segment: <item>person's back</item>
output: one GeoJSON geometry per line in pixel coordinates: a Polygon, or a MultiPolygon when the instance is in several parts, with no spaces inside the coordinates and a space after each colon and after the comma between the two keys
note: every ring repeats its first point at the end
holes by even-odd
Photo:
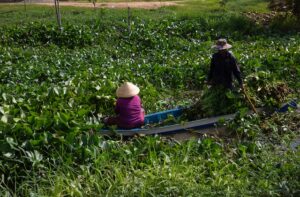
{"type": "Polygon", "coordinates": [[[144,110],[142,107],[141,100],[139,96],[138,97],[139,89],[139,88],[133,84],[129,82],[126,82],[123,84],[117,89],[116,93],[118,98],[117,101],[116,105],[115,110],[117,116],[113,117],[110,117],[105,120],[105,124],[108,125],[116,125],[120,128],[129,129],[141,127],[144,123],[144,110]]]}
{"type": "Polygon", "coordinates": [[[234,90],[233,81],[233,75],[237,80],[241,89],[243,89],[243,83],[240,70],[236,60],[232,53],[228,51],[233,45],[228,44],[226,39],[218,39],[216,44],[211,47],[218,51],[213,54],[211,61],[210,70],[208,74],[208,83],[211,87],[206,91],[204,93],[201,99],[200,106],[201,104],[201,109],[205,114],[205,116],[213,116],[231,113],[234,113],[237,109],[237,98],[239,97],[234,96],[230,98],[228,95],[231,95],[237,93],[237,91],[232,91],[234,90]]]}
{"type": "Polygon", "coordinates": [[[135,96],[128,98],[118,98],[115,111],[118,115],[119,119],[119,123],[118,126],[124,128],[131,128],[138,127],[144,124],[144,116],[143,109],[141,106],[141,100],[139,96],[135,94],[135,96]]]}
{"type": "Polygon", "coordinates": [[[237,65],[235,57],[228,51],[223,51],[222,53],[218,52],[214,54],[213,55],[211,64],[211,68],[208,79],[212,82],[212,85],[222,85],[226,88],[232,89],[233,75],[238,79],[239,83],[241,83],[240,71],[237,65]]]}
{"type": "Polygon", "coordinates": [[[227,43],[226,39],[219,39],[216,44],[212,47],[218,50],[218,52],[214,53],[212,57],[211,62],[210,70],[208,76],[208,83],[214,86],[221,86],[225,88],[232,89],[233,87],[233,75],[235,76],[238,81],[240,86],[243,87],[240,70],[236,60],[232,53],[227,50],[232,47],[231,45],[227,43]]]}

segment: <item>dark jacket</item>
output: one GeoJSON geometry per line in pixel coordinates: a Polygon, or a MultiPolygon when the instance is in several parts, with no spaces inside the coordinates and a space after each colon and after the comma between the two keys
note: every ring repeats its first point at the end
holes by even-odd
{"type": "Polygon", "coordinates": [[[233,81],[233,75],[235,76],[241,86],[242,84],[241,73],[239,67],[235,58],[228,50],[224,57],[219,52],[214,54],[211,60],[210,72],[209,70],[208,81],[213,85],[221,85],[225,87],[226,88],[232,89],[233,87],[232,83],[233,81]]]}

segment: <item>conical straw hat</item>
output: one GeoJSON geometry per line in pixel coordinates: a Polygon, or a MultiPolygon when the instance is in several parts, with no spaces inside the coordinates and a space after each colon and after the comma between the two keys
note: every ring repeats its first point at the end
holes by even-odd
{"type": "Polygon", "coordinates": [[[213,48],[219,50],[229,49],[232,48],[232,45],[228,44],[226,39],[218,39],[215,46],[214,44],[212,47],[213,48]]]}
{"type": "Polygon", "coordinates": [[[126,82],[124,83],[117,89],[116,93],[117,97],[123,98],[127,98],[132,97],[138,94],[140,90],[137,86],[130,82],[126,82]]]}

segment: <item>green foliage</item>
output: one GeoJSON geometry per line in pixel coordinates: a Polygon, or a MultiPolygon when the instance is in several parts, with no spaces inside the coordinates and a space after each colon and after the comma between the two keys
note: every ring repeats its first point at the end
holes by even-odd
{"type": "Polygon", "coordinates": [[[233,113],[237,111],[237,110],[242,107],[241,104],[243,103],[242,94],[234,91],[228,90],[222,87],[212,87],[206,91],[203,96],[202,105],[202,109],[206,115],[207,116],[221,115],[233,113]]]}
{"type": "Polygon", "coordinates": [[[221,140],[210,138],[204,138],[198,141],[194,140],[180,143],[160,137],[147,137],[143,138],[136,138],[126,142],[100,139],[86,147],[84,153],[86,159],[80,162],[71,160],[75,152],[69,153],[62,149],[55,155],[55,160],[49,161],[40,160],[40,164],[32,173],[27,175],[28,180],[21,182],[22,189],[15,194],[56,195],[84,196],[103,195],[121,195],[125,193],[130,196],[141,195],[214,195],[262,195],[266,194],[275,195],[296,194],[299,183],[297,179],[299,172],[299,160],[296,153],[288,151],[279,155],[274,152],[270,144],[257,141],[245,141],[226,143],[221,140]],[[41,165],[49,162],[58,167],[53,168],[41,165]],[[35,188],[29,185],[30,181],[43,187],[35,188]],[[37,179],[30,179],[30,175],[37,179]]]}
{"type": "Polygon", "coordinates": [[[291,30],[294,31],[298,31],[299,33],[300,27],[298,19],[290,14],[278,14],[273,20],[270,24],[270,28],[272,29],[276,29],[282,32],[290,32],[291,30]]]}
{"type": "Polygon", "coordinates": [[[2,44],[8,44],[16,42],[18,44],[30,45],[34,46],[39,45],[47,45],[54,44],[60,46],[66,46],[70,48],[78,47],[82,47],[87,45],[91,45],[94,41],[94,34],[88,26],[84,27],[80,27],[75,25],[66,25],[62,31],[58,31],[56,26],[42,25],[44,24],[37,25],[32,23],[25,27],[22,27],[5,30],[5,34],[2,35],[2,44]],[[68,39],[71,37],[72,39],[68,39]]]}
{"type": "Polygon", "coordinates": [[[300,19],[300,2],[297,0],[271,0],[269,4],[269,8],[278,11],[284,11],[286,12],[291,11],[294,15],[300,19]]]}
{"type": "Polygon", "coordinates": [[[239,109],[245,107],[245,101],[241,92],[229,90],[225,88],[218,86],[214,87],[211,87],[203,91],[203,94],[198,102],[193,105],[189,108],[185,110],[184,116],[189,120],[201,119],[202,118],[215,116],[219,115],[223,115],[227,114],[234,113],[239,109]]]}
{"type": "MultiPolygon", "coordinates": [[[[232,143],[211,138],[181,143],[157,137],[138,138],[127,141],[120,139],[104,139],[96,134],[102,128],[101,117],[113,114],[116,87],[124,81],[132,81],[140,87],[142,100],[147,113],[169,109],[179,105],[189,106],[199,100],[201,93],[205,88],[204,84],[212,52],[209,50],[215,39],[221,36],[228,37],[236,57],[241,64],[245,82],[253,98],[258,98],[257,104],[263,106],[278,93],[277,85],[286,85],[293,94],[300,88],[299,34],[278,35],[267,32],[241,16],[231,13],[191,18],[169,17],[160,21],[133,17],[131,34],[127,33],[126,23],[118,18],[92,21],[86,20],[84,24],[65,23],[62,33],[51,23],[36,22],[22,25],[1,27],[0,69],[0,168],[1,176],[0,194],[22,195],[95,196],[99,194],[117,196],[126,194],[130,196],[167,195],[261,195],[282,195],[296,193],[298,188],[299,160],[295,152],[286,152],[283,156],[273,151],[273,144],[267,143],[261,145],[259,141],[251,141],[262,133],[269,133],[285,125],[280,123],[289,120],[299,120],[292,117],[279,117],[276,124],[271,120],[265,120],[262,127],[257,117],[245,117],[246,109],[241,108],[241,118],[230,127],[231,131],[246,136],[244,141],[236,141],[232,143]],[[282,166],[276,169],[278,162],[282,166]]],[[[299,126],[295,125],[274,137],[287,136],[299,126]]],[[[218,102],[212,103],[208,100],[206,109],[212,109],[218,102]]],[[[228,93],[225,98],[239,98],[240,94],[234,95],[228,93]]],[[[168,121],[175,121],[170,117],[168,121]]]]}
{"type": "Polygon", "coordinates": [[[268,72],[261,71],[251,75],[248,75],[246,79],[249,84],[251,84],[251,90],[256,92],[255,96],[253,96],[253,100],[255,101],[256,105],[260,105],[266,107],[272,108],[276,107],[280,107],[281,104],[288,101],[289,98],[293,96],[292,91],[285,82],[276,80],[273,79],[271,74],[272,73],[268,72]]]}
{"type": "Polygon", "coordinates": [[[225,4],[227,4],[229,0],[221,0],[219,1],[220,7],[223,7],[227,5],[225,4]]]}

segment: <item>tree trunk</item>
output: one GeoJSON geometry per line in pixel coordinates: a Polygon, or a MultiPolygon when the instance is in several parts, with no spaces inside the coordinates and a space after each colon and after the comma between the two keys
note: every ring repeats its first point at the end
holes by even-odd
{"type": "Polygon", "coordinates": [[[293,13],[296,17],[297,16],[298,19],[300,19],[300,1],[298,0],[294,0],[293,13]]]}

